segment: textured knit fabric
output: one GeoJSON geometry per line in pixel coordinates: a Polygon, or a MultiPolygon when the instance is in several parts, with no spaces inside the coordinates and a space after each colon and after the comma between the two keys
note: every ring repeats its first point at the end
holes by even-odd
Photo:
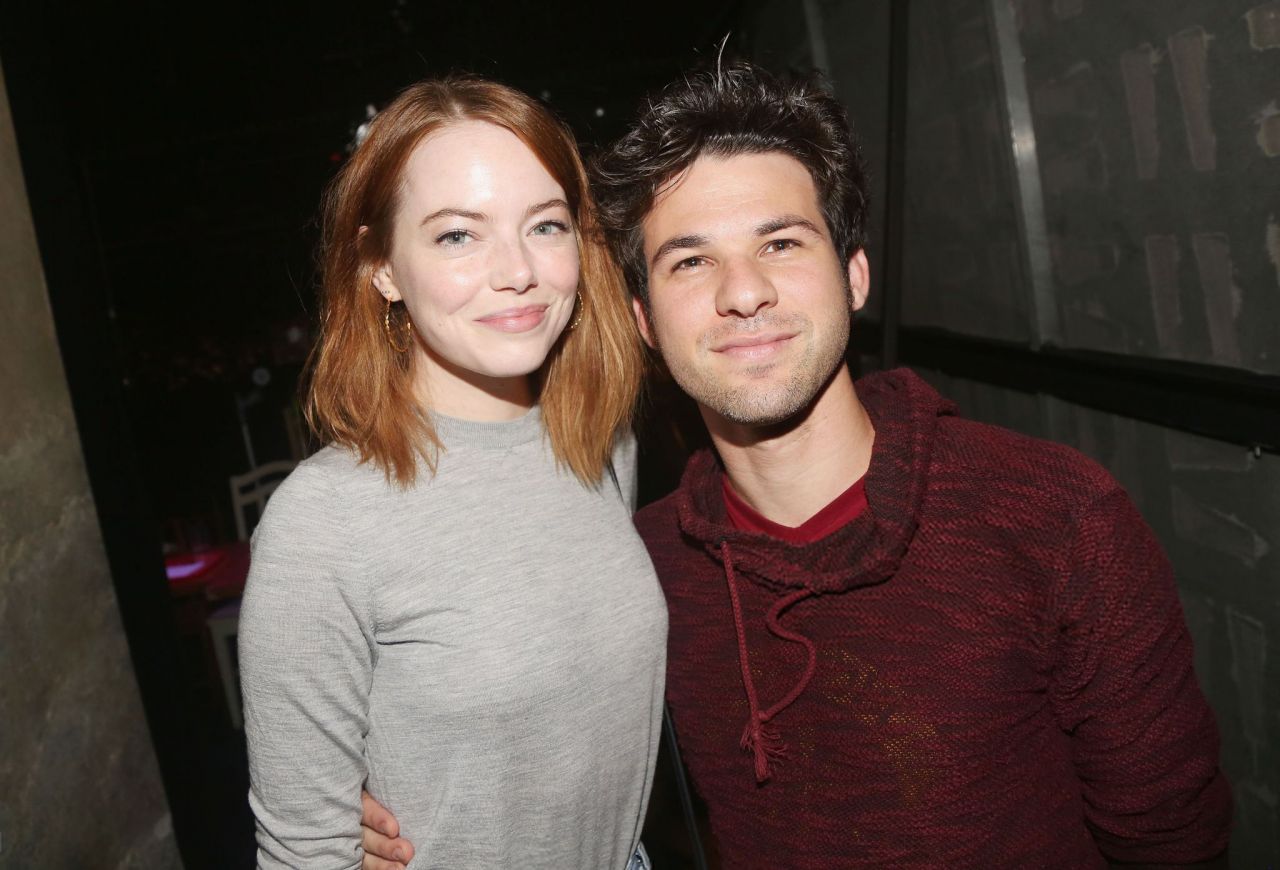
{"type": "Polygon", "coordinates": [[[637,845],[650,789],[660,730],[666,629],[665,606],[648,557],[630,522],[628,498],[634,487],[634,438],[614,458],[620,488],[609,476],[594,490],[556,466],[537,410],[512,423],[471,423],[435,416],[445,449],[437,473],[404,490],[388,484],[381,470],[330,447],[300,465],[275,493],[255,534],[252,563],[241,616],[240,656],[260,868],[359,868],[361,785],[392,811],[417,852],[410,868],[625,868],[637,845]]]}
{"type": "Polygon", "coordinates": [[[819,542],[798,546],[734,528],[726,521],[720,465],[709,452],[692,457],[678,491],[636,517],[667,595],[670,615],[668,698],[692,781],[709,805],[711,827],[727,868],[945,867],[950,868],[1094,868],[1114,860],[1160,864],[1206,860],[1226,848],[1232,810],[1228,787],[1218,768],[1217,728],[1192,672],[1191,646],[1167,561],[1122,489],[1098,466],[1067,448],[959,419],[936,393],[911,373],[901,370],[860,380],[856,389],[876,429],[863,515],[819,542]],[[748,674],[740,666],[732,595],[740,599],[748,674]],[[750,683],[758,696],[755,721],[746,694],[750,683]],[[766,744],[762,777],[755,740],[766,744]],[[804,680],[812,646],[813,675],[804,680]]]}

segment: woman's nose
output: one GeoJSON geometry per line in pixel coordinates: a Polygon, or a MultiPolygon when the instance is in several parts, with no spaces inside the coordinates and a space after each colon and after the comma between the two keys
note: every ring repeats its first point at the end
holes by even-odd
{"type": "Polygon", "coordinates": [[[518,293],[523,293],[537,284],[531,260],[523,244],[517,240],[501,243],[495,254],[491,274],[491,286],[496,290],[513,290],[518,293]]]}

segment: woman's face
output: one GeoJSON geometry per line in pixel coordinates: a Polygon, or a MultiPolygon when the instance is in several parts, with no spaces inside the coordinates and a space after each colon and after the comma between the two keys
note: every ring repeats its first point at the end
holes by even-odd
{"type": "Polygon", "coordinates": [[[375,288],[393,302],[403,300],[415,327],[419,394],[434,411],[474,419],[495,419],[512,415],[513,408],[531,401],[529,375],[540,367],[574,311],[579,273],[579,257],[575,230],[564,192],[529,148],[508,130],[486,122],[466,121],[449,125],[428,136],[412,153],[405,169],[389,259],[375,272],[375,288]]]}

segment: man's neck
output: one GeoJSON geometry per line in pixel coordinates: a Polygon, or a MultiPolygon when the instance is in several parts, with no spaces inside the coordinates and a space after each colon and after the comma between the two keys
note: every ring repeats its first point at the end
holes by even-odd
{"type": "Polygon", "coordinates": [[[755,510],[771,521],[793,527],[801,525],[861,478],[869,466],[875,430],[855,391],[848,371],[843,364],[807,410],[781,425],[762,427],[734,423],[702,407],[702,414],[735,492],[755,510]]]}

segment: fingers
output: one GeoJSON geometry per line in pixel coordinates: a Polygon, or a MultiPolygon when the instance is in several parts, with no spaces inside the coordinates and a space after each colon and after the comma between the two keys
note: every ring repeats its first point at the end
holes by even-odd
{"type": "Polygon", "coordinates": [[[362,846],[365,853],[362,862],[362,870],[405,870],[405,866],[413,857],[413,846],[409,841],[398,837],[398,823],[394,816],[377,802],[366,792],[362,792],[362,846]]]}
{"type": "Polygon", "coordinates": [[[411,861],[413,856],[413,844],[404,839],[396,837],[386,837],[371,828],[363,828],[361,832],[361,846],[365,846],[365,860],[361,862],[361,870],[404,870],[404,865],[411,861]]]}
{"type": "Polygon", "coordinates": [[[405,865],[397,862],[393,862],[385,861],[377,857],[366,853],[362,859],[361,870],[405,870],[405,865]]]}
{"type": "Polygon", "coordinates": [[[403,865],[409,862],[413,855],[413,847],[409,841],[401,838],[390,838],[367,827],[362,829],[362,844],[365,854],[362,870],[403,870],[403,865]]]}
{"type": "Polygon", "coordinates": [[[362,804],[362,810],[361,825],[367,829],[371,829],[392,838],[397,837],[399,833],[398,822],[390,812],[373,798],[366,790],[362,790],[361,798],[362,804]]]}

